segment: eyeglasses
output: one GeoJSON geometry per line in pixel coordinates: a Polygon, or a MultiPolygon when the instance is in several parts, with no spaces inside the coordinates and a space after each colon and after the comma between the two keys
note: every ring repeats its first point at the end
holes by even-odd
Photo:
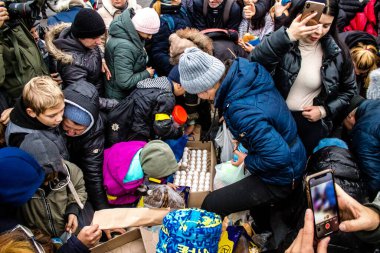
{"type": "Polygon", "coordinates": [[[23,232],[28,238],[32,243],[34,247],[37,251],[39,253],[45,253],[45,251],[41,244],[36,241],[33,233],[30,229],[22,225],[18,225],[12,229],[11,232],[16,231],[14,230],[19,230],[23,232]]]}

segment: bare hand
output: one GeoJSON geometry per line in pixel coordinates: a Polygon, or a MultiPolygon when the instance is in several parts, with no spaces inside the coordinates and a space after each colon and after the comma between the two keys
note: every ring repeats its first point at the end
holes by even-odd
{"type": "Polygon", "coordinates": [[[51,73],[50,75],[53,80],[57,82],[58,85],[62,84],[63,81],[62,80],[59,73],[58,72],[56,73],[51,73]]]}
{"type": "Polygon", "coordinates": [[[107,229],[103,230],[106,235],[108,239],[108,240],[112,239],[111,233],[114,232],[118,233],[123,234],[127,232],[125,229],[121,228],[117,228],[113,229],[107,229]]]}
{"type": "Polygon", "coordinates": [[[75,233],[78,227],[78,221],[77,216],[73,214],[69,214],[67,223],[65,227],[65,229],[66,231],[71,233],[75,233]]]}
{"type": "Polygon", "coordinates": [[[322,118],[321,112],[318,106],[307,106],[303,108],[302,116],[306,118],[307,120],[311,122],[315,122],[321,119],[321,116],[322,118]]]}
{"type": "Polygon", "coordinates": [[[187,136],[188,135],[192,134],[195,128],[195,125],[190,125],[187,127],[186,128],[184,132],[187,136]]]}
{"type": "Polygon", "coordinates": [[[6,20],[9,20],[9,13],[8,13],[6,8],[4,7],[2,6],[4,6],[4,2],[0,1],[0,29],[3,26],[6,20]]]}
{"type": "Polygon", "coordinates": [[[239,39],[238,43],[246,52],[250,53],[255,47],[250,44],[243,41],[243,39],[239,39]]]}
{"type": "Polygon", "coordinates": [[[284,14],[288,16],[289,13],[288,12],[289,7],[290,9],[291,3],[292,2],[290,2],[283,6],[281,3],[281,0],[276,0],[275,4],[274,5],[274,13],[275,17],[279,17],[283,15],[281,14],[284,14]]]}
{"type": "MultiPolygon", "coordinates": [[[[314,253],[313,243],[314,241],[314,222],[313,213],[311,209],[307,209],[305,214],[304,223],[304,227],[299,231],[298,235],[291,245],[285,252],[286,253],[314,253]]],[[[318,242],[317,249],[317,253],[327,253],[327,249],[330,238],[328,237],[318,242]]]]}
{"type": "Polygon", "coordinates": [[[317,11],[307,17],[301,21],[301,18],[302,14],[299,14],[293,21],[287,31],[291,37],[292,37],[296,40],[299,40],[305,38],[311,34],[312,34],[318,29],[320,25],[308,26],[305,24],[309,23],[307,22],[317,15],[317,11]]]}
{"type": "Polygon", "coordinates": [[[86,247],[91,248],[97,245],[102,235],[102,231],[99,229],[99,225],[95,224],[97,225],[86,226],[82,228],[77,237],[86,247]]]}
{"type": "Polygon", "coordinates": [[[379,226],[380,222],[379,214],[375,211],[370,208],[363,206],[341,189],[339,185],[335,184],[336,191],[338,200],[338,204],[340,212],[342,222],[340,223],[339,228],[341,231],[346,232],[369,231],[373,231],[379,226]]]}
{"type": "Polygon", "coordinates": [[[112,76],[110,71],[107,65],[105,60],[103,58],[102,63],[102,72],[105,73],[107,81],[108,79],[109,81],[112,76]]]}
{"type": "Polygon", "coordinates": [[[14,108],[7,108],[9,109],[5,109],[2,113],[0,119],[0,123],[3,123],[1,124],[7,125],[9,123],[10,119],[10,115],[13,109],[14,108]]]}
{"type": "Polygon", "coordinates": [[[255,15],[256,11],[255,5],[253,3],[249,3],[251,4],[245,6],[243,9],[244,16],[246,19],[250,19],[255,15]]]}
{"type": "Polygon", "coordinates": [[[231,164],[235,166],[239,166],[243,163],[245,158],[246,158],[247,154],[243,153],[236,149],[234,151],[234,155],[235,153],[238,157],[238,159],[235,163],[232,159],[231,162],[231,164]]]}
{"type": "Polygon", "coordinates": [[[174,190],[176,190],[179,186],[176,185],[172,183],[167,183],[168,184],[166,185],[174,190]]]}
{"type": "Polygon", "coordinates": [[[156,70],[151,67],[147,67],[146,69],[149,73],[151,78],[153,77],[155,71],[156,70]]]}

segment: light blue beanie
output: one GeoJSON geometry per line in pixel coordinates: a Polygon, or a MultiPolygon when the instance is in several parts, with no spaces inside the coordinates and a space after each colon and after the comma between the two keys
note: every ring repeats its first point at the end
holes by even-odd
{"type": "Polygon", "coordinates": [[[181,85],[184,87],[185,91],[191,94],[198,94],[206,91],[212,88],[221,78],[225,71],[225,67],[223,63],[218,59],[206,53],[195,47],[190,47],[192,48],[187,48],[181,56],[179,62],[179,70],[181,85]]]}
{"type": "Polygon", "coordinates": [[[87,127],[91,125],[92,120],[90,116],[87,112],[83,110],[78,107],[68,103],[65,103],[64,116],[64,117],[69,119],[77,124],[86,126],[87,127]]]}

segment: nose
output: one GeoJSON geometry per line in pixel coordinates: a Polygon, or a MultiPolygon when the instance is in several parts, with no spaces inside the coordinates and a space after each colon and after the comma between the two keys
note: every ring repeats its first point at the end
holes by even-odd
{"type": "Polygon", "coordinates": [[[318,26],[316,30],[314,31],[318,34],[322,34],[322,30],[323,30],[322,24],[318,24],[318,26]]]}
{"type": "Polygon", "coordinates": [[[148,39],[150,40],[152,37],[152,35],[148,35],[147,38],[148,39]]]}
{"type": "Polygon", "coordinates": [[[99,36],[97,39],[96,37],[95,43],[96,41],[96,45],[100,45],[101,43],[101,39],[99,36]]]}

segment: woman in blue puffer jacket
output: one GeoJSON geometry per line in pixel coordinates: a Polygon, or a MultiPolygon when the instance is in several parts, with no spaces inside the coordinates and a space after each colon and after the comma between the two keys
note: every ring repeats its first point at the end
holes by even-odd
{"type": "Polygon", "coordinates": [[[297,129],[291,114],[286,105],[285,101],[277,90],[269,73],[260,65],[242,58],[237,58],[227,72],[226,77],[222,77],[225,71],[224,65],[217,59],[202,52],[198,49],[190,48],[180,58],[179,68],[182,86],[189,94],[197,94],[201,99],[215,100],[215,107],[221,110],[225,121],[233,136],[248,150],[248,155],[235,151],[239,158],[238,162],[244,160],[246,169],[250,171],[252,175],[240,181],[211,193],[207,196],[202,205],[203,209],[215,212],[224,216],[236,212],[279,202],[287,198],[293,191],[302,178],[306,162],[306,153],[303,145],[297,134],[297,129]]]}

